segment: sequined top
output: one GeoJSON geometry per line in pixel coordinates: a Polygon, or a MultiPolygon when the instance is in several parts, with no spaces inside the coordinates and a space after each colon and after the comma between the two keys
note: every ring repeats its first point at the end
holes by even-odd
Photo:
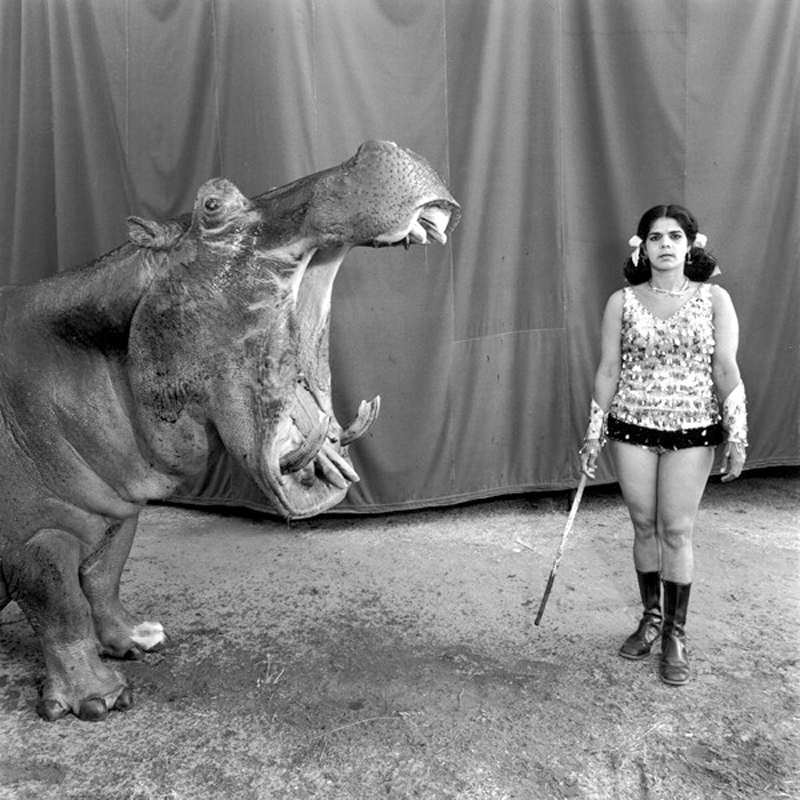
{"type": "Polygon", "coordinates": [[[623,422],[659,430],[686,430],[716,423],[721,419],[711,372],[712,355],[715,347],[711,287],[702,283],[695,294],[667,319],[661,319],[644,307],[631,287],[625,287],[623,295],[622,332],[622,362],[619,382],[609,412],[623,422]]]}

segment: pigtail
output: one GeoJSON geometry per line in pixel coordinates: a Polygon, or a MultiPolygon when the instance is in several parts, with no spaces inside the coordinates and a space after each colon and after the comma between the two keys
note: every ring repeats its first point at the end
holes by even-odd
{"type": "Polygon", "coordinates": [[[651,269],[649,259],[645,256],[640,256],[636,264],[630,255],[623,264],[623,274],[628,284],[635,286],[648,281],[651,277],[651,269]]]}
{"type": "Polygon", "coordinates": [[[704,249],[695,245],[691,249],[684,270],[685,275],[692,281],[701,282],[706,282],[718,270],[718,263],[715,257],[704,249]]]}

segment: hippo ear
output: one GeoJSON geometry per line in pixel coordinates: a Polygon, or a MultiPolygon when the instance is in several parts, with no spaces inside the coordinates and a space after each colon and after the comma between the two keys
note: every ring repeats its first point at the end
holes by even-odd
{"type": "Polygon", "coordinates": [[[175,222],[160,223],[135,216],[127,218],[129,240],[136,244],[150,249],[159,250],[167,249],[173,246],[184,232],[183,226],[175,222]]]}

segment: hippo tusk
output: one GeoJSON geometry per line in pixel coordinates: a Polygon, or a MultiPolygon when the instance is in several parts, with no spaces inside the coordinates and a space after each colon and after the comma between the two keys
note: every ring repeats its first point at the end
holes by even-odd
{"type": "Polygon", "coordinates": [[[378,416],[380,405],[380,396],[377,396],[369,402],[362,400],[356,417],[347,428],[342,431],[340,438],[340,442],[342,446],[346,446],[357,439],[363,436],[378,416]]]}
{"type": "Polygon", "coordinates": [[[326,445],[318,454],[315,464],[315,468],[332,485],[340,489],[347,489],[350,483],[358,482],[360,479],[358,475],[348,462],[331,447],[326,445]]]}
{"type": "Polygon", "coordinates": [[[279,464],[281,472],[296,472],[308,465],[318,454],[326,441],[331,420],[330,415],[326,415],[297,448],[284,454],[280,457],[279,464]]]}

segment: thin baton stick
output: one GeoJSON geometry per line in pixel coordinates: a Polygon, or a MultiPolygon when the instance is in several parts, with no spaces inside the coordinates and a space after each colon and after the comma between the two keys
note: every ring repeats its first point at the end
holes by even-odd
{"type": "Polygon", "coordinates": [[[545,591],[540,604],[534,624],[539,625],[547,602],[553,586],[556,573],[563,555],[566,542],[574,523],[575,519],[582,497],[587,480],[586,474],[583,474],[576,491],[569,515],[554,561],[549,577],[545,591]]]}

